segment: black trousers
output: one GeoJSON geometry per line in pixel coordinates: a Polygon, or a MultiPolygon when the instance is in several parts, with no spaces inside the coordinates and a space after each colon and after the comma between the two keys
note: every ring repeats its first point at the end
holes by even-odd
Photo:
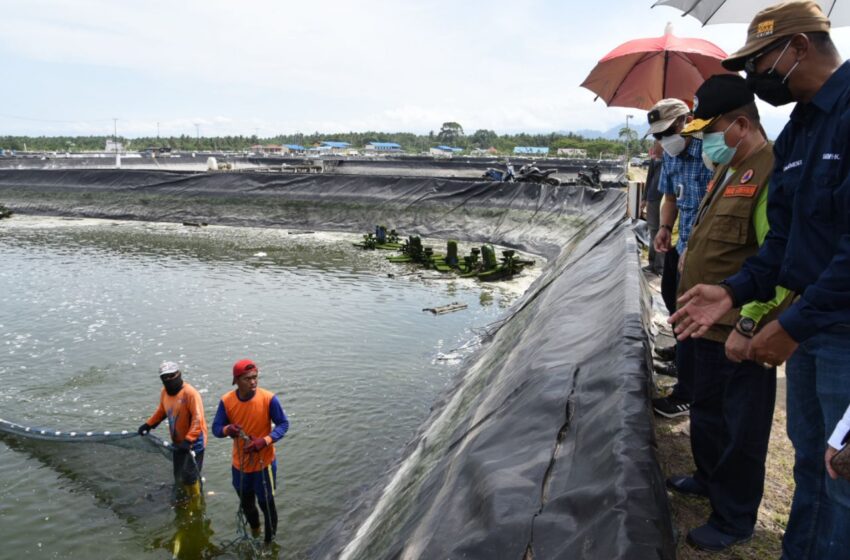
{"type": "Polygon", "coordinates": [[[202,469],[204,457],[204,451],[196,452],[194,460],[188,451],[179,449],[173,450],[173,467],[174,479],[176,483],[181,483],[185,485],[191,485],[200,479],[200,474],[202,469]]]}
{"type": "Polygon", "coordinates": [[[648,200],[646,207],[646,219],[650,235],[650,239],[648,249],[648,264],[650,268],[657,272],[662,272],[665,254],[655,252],[653,241],[659,230],[660,218],[660,213],[661,199],[658,200],[648,200]]]}
{"type": "Polygon", "coordinates": [[[668,311],[672,315],[676,310],[676,296],[678,284],[678,267],[679,255],[675,247],[671,247],[664,255],[663,271],[661,282],[661,292],[662,298],[668,311]]]}
{"type": "Polygon", "coordinates": [[[253,528],[257,528],[260,526],[259,513],[257,510],[257,502],[264,517],[264,538],[265,542],[271,542],[275,535],[277,530],[278,518],[276,507],[273,495],[267,495],[265,500],[258,500],[259,496],[252,491],[244,490],[240,495],[240,502],[242,510],[249,524],[253,528]]]}
{"type": "Polygon", "coordinates": [[[708,488],[712,509],[709,523],[720,531],[737,536],[747,536],[753,532],[759,505],[763,495],[765,464],[774,409],[776,386],[776,368],[766,369],[751,361],[736,364],[725,357],[724,344],[704,339],[694,339],[695,380],[694,398],[690,412],[692,452],[697,469],[694,477],[708,488]]]}
{"type": "Polygon", "coordinates": [[[695,339],[689,338],[683,341],[676,341],[676,355],[675,360],[677,372],[677,380],[672,391],[671,396],[682,401],[689,403],[693,402],[694,394],[695,360],[694,344],[695,339]]]}
{"type": "MultiPolygon", "coordinates": [[[[672,392],[671,396],[679,400],[689,403],[693,400],[694,370],[693,338],[676,342],[676,358],[677,380],[672,392]]],[[[665,254],[661,284],[661,294],[666,307],[671,315],[676,311],[677,307],[676,303],[679,278],[678,270],[679,254],[674,246],[665,254]]]]}

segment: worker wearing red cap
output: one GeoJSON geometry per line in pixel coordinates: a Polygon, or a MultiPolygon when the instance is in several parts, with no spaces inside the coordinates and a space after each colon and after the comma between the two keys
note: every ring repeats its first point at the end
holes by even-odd
{"type": "Polygon", "coordinates": [[[244,358],[233,365],[233,382],[238,388],[223,395],[219,403],[213,424],[213,433],[217,438],[233,437],[232,466],[232,483],[240,499],[242,510],[254,536],[259,537],[260,525],[257,503],[263,512],[265,524],[264,540],[269,543],[276,533],[277,515],[274,499],[276,479],[276,464],[274,444],[285,435],[289,427],[288,419],[277,397],[274,393],[258,387],[259,369],[253,361],[244,358]]]}

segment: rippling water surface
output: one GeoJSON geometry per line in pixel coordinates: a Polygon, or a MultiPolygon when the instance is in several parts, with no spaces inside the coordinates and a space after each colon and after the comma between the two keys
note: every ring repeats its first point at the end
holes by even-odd
{"type": "MultiPolygon", "coordinates": [[[[155,371],[163,359],[180,361],[186,380],[201,391],[210,426],[220,395],[231,389],[230,364],[249,356],[261,366],[261,386],[278,393],[291,422],[290,434],[278,444],[280,525],[278,538],[284,558],[300,558],[347,505],[385,472],[425,417],[436,395],[450,383],[464,356],[474,347],[476,329],[496,321],[530,279],[508,286],[484,286],[470,280],[424,279],[384,260],[386,253],[361,251],[351,246],[358,236],[246,228],[194,228],[171,224],[17,217],[0,223],[0,417],[26,424],[62,429],[135,430],[155,409],[161,385],[155,371]],[[468,310],[436,317],[421,309],[457,301],[469,304],[468,310]]],[[[99,469],[132,469],[132,478],[168,481],[168,464],[154,452],[137,457],[123,448],[87,451],[73,444],[24,444],[4,438],[0,442],[0,534],[9,557],[102,558],[170,557],[166,550],[173,531],[173,517],[163,493],[98,486],[99,469]]],[[[214,545],[220,545],[236,537],[236,498],[230,483],[230,442],[211,438],[204,466],[207,515],[214,545]]],[[[167,437],[162,425],[154,432],[167,437]]],[[[232,550],[220,556],[241,556],[232,550]]]]}

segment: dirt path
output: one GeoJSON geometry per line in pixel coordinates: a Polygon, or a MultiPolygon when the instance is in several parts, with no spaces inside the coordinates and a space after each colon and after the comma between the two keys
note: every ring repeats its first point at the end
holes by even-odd
{"type": "MultiPolygon", "coordinates": [[[[784,407],[776,406],[768,456],[764,498],[760,507],[754,538],[747,544],[736,546],[721,554],[701,552],[684,543],[687,531],[705,523],[710,513],[708,501],[704,499],[686,497],[668,491],[674,516],[674,526],[678,534],[677,559],[684,560],[710,558],[720,560],[778,558],[781,554],[781,541],[787,521],[794,487],[792,473],[794,456],[792,446],[786,435],[784,407]]],[[[694,468],[690,448],[687,418],[669,420],[658,417],[656,428],[659,461],[665,476],[692,472],[694,468]]]]}

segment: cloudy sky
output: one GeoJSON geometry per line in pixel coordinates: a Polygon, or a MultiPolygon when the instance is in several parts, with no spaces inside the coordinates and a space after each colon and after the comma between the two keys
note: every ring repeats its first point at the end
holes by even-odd
{"type": "MultiPolygon", "coordinates": [[[[675,35],[706,38],[730,53],[744,44],[746,24],[703,26],[670,7],[649,8],[655,0],[381,0],[298,2],[259,0],[146,0],[138,3],[113,0],[0,0],[0,64],[4,78],[0,93],[0,135],[110,135],[116,117],[119,135],[137,137],[160,135],[195,135],[198,124],[201,135],[256,134],[262,137],[283,133],[379,130],[426,133],[448,120],[460,122],[468,133],[483,127],[501,132],[544,132],[587,129],[605,130],[623,123],[626,113],[644,120],[645,112],[607,107],[579,85],[600,58],[626,39],[662,35],[666,22],[673,22],[675,35]]],[[[789,110],[764,108],[769,132],[777,132],[789,110]]],[[[833,35],[843,55],[850,55],[850,29],[837,29],[833,35]]]]}

